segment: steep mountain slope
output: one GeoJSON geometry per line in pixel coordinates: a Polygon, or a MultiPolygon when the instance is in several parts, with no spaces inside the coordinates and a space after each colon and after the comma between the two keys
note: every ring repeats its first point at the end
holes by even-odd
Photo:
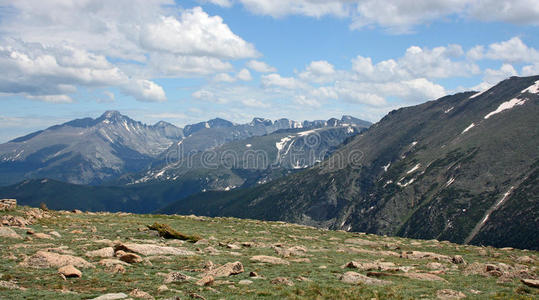
{"type": "Polygon", "coordinates": [[[482,93],[461,93],[418,105],[393,111],[364,133],[356,137],[321,164],[299,173],[255,188],[226,193],[220,192],[204,193],[176,202],[162,211],[170,213],[191,213],[214,216],[221,215],[288,221],[335,229],[397,235],[418,238],[433,238],[458,242],[480,243],[539,249],[539,235],[537,211],[537,170],[539,158],[539,128],[537,124],[539,113],[539,76],[521,78],[513,77],[482,93]]]}
{"type": "Polygon", "coordinates": [[[171,124],[162,122],[149,126],[133,120],[115,111],[107,111],[100,117],[96,119],[88,118],[75,120],[59,125],[22,137],[0,145],[0,184],[4,185],[17,182],[27,178],[47,177],[75,183],[96,184],[125,172],[137,171],[146,166],[172,144],[183,137],[182,130],[171,124]]]}

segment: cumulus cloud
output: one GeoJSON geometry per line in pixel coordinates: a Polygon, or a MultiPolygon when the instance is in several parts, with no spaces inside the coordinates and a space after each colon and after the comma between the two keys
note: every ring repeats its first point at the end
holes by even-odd
{"type": "Polygon", "coordinates": [[[309,64],[304,71],[299,74],[299,77],[304,80],[319,83],[327,82],[333,80],[333,76],[336,72],[333,65],[326,61],[322,60],[323,61],[314,61],[309,64]]]}
{"type": "Polygon", "coordinates": [[[257,72],[262,73],[267,73],[276,72],[277,70],[276,68],[272,67],[266,63],[261,61],[253,60],[251,60],[245,65],[249,68],[257,72]]]}
{"type": "Polygon", "coordinates": [[[248,43],[232,32],[220,16],[210,16],[199,7],[183,11],[179,19],[162,16],[158,22],[149,24],[144,26],[140,34],[141,43],[143,47],[153,50],[180,55],[199,56],[207,56],[223,58],[232,58],[234,59],[255,57],[259,55],[252,44],[248,43]]]}
{"type": "MultiPolygon", "coordinates": [[[[72,101],[70,94],[75,93],[79,87],[102,88],[116,86],[124,93],[142,101],[164,101],[166,97],[163,88],[150,79],[166,77],[198,77],[231,71],[233,67],[228,60],[253,58],[259,55],[254,46],[232,32],[220,16],[211,16],[199,7],[188,9],[179,8],[173,0],[91,0],[77,1],[73,0],[51,1],[25,0],[15,1],[0,0],[0,7],[9,12],[2,15],[0,26],[0,64],[5,78],[0,84],[0,94],[18,94],[29,98],[52,102],[63,102],[72,101]]],[[[226,1],[215,1],[224,6],[226,1]]],[[[247,78],[244,71],[241,76],[247,78]]]]}
{"type": "Polygon", "coordinates": [[[399,80],[424,77],[429,78],[446,78],[456,76],[468,76],[473,74],[477,74],[481,71],[476,64],[466,61],[463,49],[458,45],[450,45],[446,47],[438,47],[431,49],[412,46],[407,49],[404,56],[396,60],[392,59],[386,60],[373,65],[371,58],[359,56],[352,60],[353,68],[359,75],[374,81],[399,80]]]}
{"type": "Polygon", "coordinates": [[[283,77],[280,75],[276,73],[271,73],[273,74],[263,75],[261,78],[261,82],[264,87],[277,87],[289,89],[300,89],[304,87],[305,85],[300,81],[293,77],[283,77]]]}
{"type": "Polygon", "coordinates": [[[230,102],[225,98],[218,95],[217,95],[211,91],[205,89],[201,89],[192,93],[192,97],[197,100],[216,103],[220,104],[224,104],[230,102]]]}
{"type": "Polygon", "coordinates": [[[245,98],[247,99],[242,99],[241,102],[244,105],[249,107],[260,108],[266,108],[270,106],[268,104],[261,101],[257,100],[253,98],[245,98]]]}
{"type": "MultiPolygon", "coordinates": [[[[389,0],[385,1],[371,0],[353,1],[347,0],[236,0],[235,3],[240,3],[250,11],[256,14],[267,15],[278,18],[290,15],[301,15],[319,18],[323,16],[331,16],[350,19],[352,29],[361,29],[374,26],[383,28],[393,33],[410,33],[415,26],[455,17],[482,21],[505,22],[516,24],[539,24],[539,9],[535,0],[442,0],[438,1],[424,0],[416,0],[412,2],[404,0],[389,0]]],[[[230,1],[225,1],[221,6],[231,6],[230,1]]]]}
{"type": "Polygon", "coordinates": [[[245,69],[240,70],[237,75],[237,78],[243,81],[248,81],[252,80],[252,78],[251,74],[248,69],[243,68],[245,69]]]}
{"type": "Polygon", "coordinates": [[[498,43],[494,43],[489,45],[488,49],[484,55],[485,58],[496,60],[501,60],[505,62],[539,62],[539,51],[524,44],[519,37],[514,37],[509,40],[498,43]]]}

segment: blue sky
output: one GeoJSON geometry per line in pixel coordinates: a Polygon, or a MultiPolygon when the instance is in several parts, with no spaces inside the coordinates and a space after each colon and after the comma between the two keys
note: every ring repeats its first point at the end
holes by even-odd
{"type": "Polygon", "coordinates": [[[482,90],[510,76],[539,75],[539,6],[535,0],[442,0],[438,1],[366,0],[208,0],[204,1],[130,0],[107,1],[103,0],[24,0],[14,1],[0,0],[0,99],[0,142],[75,118],[100,116],[105,110],[115,109],[147,124],[164,120],[180,126],[217,117],[245,123],[254,117],[303,119],[325,119],[348,114],[375,122],[392,109],[416,104],[463,90],[482,90]]]}

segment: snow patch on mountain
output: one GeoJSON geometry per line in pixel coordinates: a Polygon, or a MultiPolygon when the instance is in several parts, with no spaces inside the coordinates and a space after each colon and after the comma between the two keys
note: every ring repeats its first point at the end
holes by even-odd
{"type": "Polygon", "coordinates": [[[472,123],[462,131],[461,134],[464,134],[465,133],[475,126],[475,125],[476,124],[472,123]]]}
{"type": "Polygon", "coordinates": [[[514,98],[510,100],[502,103],[499,106],[497,109],[491,112],[484,117],[484,119],[487,119],[494,115],[506,110],[512,109],[514,107],[518,105],[523,105],[526,101],[528,99],[522,99],[514,98]]]}

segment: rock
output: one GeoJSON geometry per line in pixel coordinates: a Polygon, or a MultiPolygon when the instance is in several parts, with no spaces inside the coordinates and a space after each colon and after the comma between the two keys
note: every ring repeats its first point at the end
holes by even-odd
{"type": "Polygon", "coordinates": [[[59,238],[63,237],[56,231],[52,231],[48,233],[51,234],[49,235],[59,238]]]}
{"type": "Polygon", "coordinates": [[[127,253],[122,251],[118,251],[117,250],[116,255],[120,260],[131,264],[136,263],[140,263],[143,261],[141,257],[141,256],[138,255],[134,253],[127,253]]]}
{"type": "Polygon", "coordinates": [[[22,289],[22,288],[15,283],[10,281],[6,281],[0,280],[0,288],[5,289],[17,290],[22,289]]]}
{"type": "Polygon", "coordinates": [[[115,265],[123,265],[128,266],[129,264],[125,262],[118,259],[103,259],[99,261],[98,264],[107,267],[111,267],[115,265]]]}
{"type": "Polygon", "coordinates": [[[182,248],[173,247],[165,246],[160,246],[152,244],[143,244],[126,243],[122,243],[115,245],[114,251],[122,250],[127,252],[131,252],[140,254],[145,256],[152,255],[175,255],[182,256],[191,255],[195,255],[195,253],[182,248]]]}
{"type": "Polygon", "coordinates": [[[252,271],[249,273],[250,278],[251,277],[259,277],[259,276],[256,272],[252,271]]]}
{"type": "Polygon", "coordinates": [[[136,298],[149,299],[153,299],[155,298],[148,293],[138,289],[135,289],[130,292],[129,296],[136,298]]]}
{"type": "Polygon", "coordinates": [[[17,239],[21,239],[23,238],[12,229],[7,227],[0,226],[0,237],[5,238],[12,238],[17,239]]]}
{"type": "Polygon", "coordinates": [[[465,262],[462,256],[458,255],[456,255],[452,257],[452,263],[457,264],[464,264],[465,262]]]}
{"type": "Polygon", "coordinates": [[[15,210],[17,206],[17,200],[15,199],[0,199],[0,211],[2,211],[15,210]]]}
{"type": "Polygon", "coordinates": [[[31,256],[26,258],[21,264],[21,265],[34,268],[39,268],[60,267],[68,265],[73,265],[74,267],[85,268],[95,268],[94,265],[79,257],[74,256],[70,255],[63,255],[51,252],[42,251],[38,251],[37,253],[31,256]]]}
{"type": "Polygon", "coordinates": [[[162,293],[167,291],[170,289],[165,285],[160,285],[157,290],[159,292],[157,293],[162,293]]]}
{"type": "Polygon", "coordinates": [[[117,274],[119,273],[122,274],[126,272],[126,270],[124,266],[119,264],[114,264],[114,265],[106,267],[106,269],[105,270],[110,273],[117,274]]]}
{"type": "Polygon", "coordinates": [[[530,287],[535,288],[539,288],[539,280],[527,279],[521,279],[521,282],[530,287]]]}
{"type": "Polygon", "coordinates": [[[75,209],[71,211],[72,213],[77,214],[82,214],[83,212],[81,210],[75,209]]]}
{"type": "Polygon", "coordinates": [[[379,244],[375,242],[373,242],[369,240],[357,238],[349,238],[344,241],[345,243],[352,244],[360,246],[378,246],[379,244]]]}
{"type": "Polygon", "coordinates": [[[201,286],[208,286],[214,283],[214,277],[210,275],[206,275],[195,283],[196,285],[201,286]]]}
{"type": "Polygon", "coordinates": [[[398,268],[394,263],[390,262],[366,262],[364,263],[360,262],[352,261],[348,263],[342,268],[353,268],[357,269],[361,271],[368,271],[375,270],[384,271],[393,270],[398,271],[398,268]]]}
{"type": "Polygon", "coordinates": [[[206,275],[210,275],[217,278],[218,277],[225,277],[242,273],[244,272],[244,268],[241,262],[237,261],[236,262],[230,263],[230,262],[223,265],[217,268],[210,270],[206,272],[206,275]]]}
{"type": "Polygon", "coordinates": [[[409,272],[409,273],[400,274],[399,276],[401,276],[413,279],[428,281],[442,281],[446,282],[446,280],[436,275],[428,273],[413,273],[409,272]]]}
{"type": "Polygon", "coordinates": [[[339,279],[343,282],[347,283],[356,284],[360,283],[370,285],[383,285],[391,283],[390,281],[387,281],[368,277],[364,275],[357,273],[358,272],[349,271],[340,276],[339,279]]]}
{"type": "Polygon", "coordinates": [[[73,265],[66,265],[68,266],[64,266],[58,269],[58,273],[62,274],[63,275],[67,278],[75,277],[79,278],[82,277],[82,272],[74,267],[73,265]]]}
{"type": "Polygon", "coordinates": [[[187,276],[179,272],[172,272],[168,274],[167,274],[164,281],[165,284],[169,283],[178,282],[183,282],[188,281],[190,277],[187,276]]]}
{"type": "Polygon", "coordinates": [[[240,280],[238,284],[241,285],[249,285],[253,283],[253,281],[245,279],[244,280],[240,280]]]}
{"type": "Polygon", "coordinates": [[[129,296],[123,293],[108,293],[95,298],[89,300],[110,300],[123,299],[128,297],[129,296]]]}
{"type": "Polygon", "coordinates": [[[49,235],[44,233],[35,233],[31,236],[38,239],[53,239],[52,236],[49,235]]]}
{"type": "Polygon", "coordinates": [[[523,264],[531,264],[535,262],[535,261],[532,257],[528,256],[521,256],[516,259],[516,262],[523,264]]]}
{"type": "Polygon", "coordinates": [[[273,264],[276,264],[289,265],[289,262],[280,258],[271,256],[259,255],[258,256],[254,256],[250,258],[251,261],[258,262],[273,264]]]}
{"type": "Polygon", "coordinates": [[[285,277],[276,277],[269,282],[272,284],[281,284],[289,286],[293,286],[295,284],[292,281],[285,277]]]}
{"type": "Polygon", "coordinates": [[[33,222],[22,217],[18,216],[15,216],[7,215],[2,217],[1,221],[2,225],[8,226],[23,227],[24,227],[32,224],[33,222]]]}
{"type": "Polygon", "coordinates": [[[74,234],[83,234],[85,233],[81,230],[80,230],[76,229],[78,230],[73,230],[69,233],[74,234]]]}
{"type": "Polygon", "coordinates": [[[426,266],[427,268],[435,270],[439,270],[444,268],[444,267],[441,263],[435,262],[429,262],[426,266]]]}
{"type": "Polygon", "coordinates": [[[461,299],[466,297],[467,296],[463,293],[462,292],[449,289],[441,289],[443,290],[438,290],[436,294],[437,295],[437,299],[446,300],[457,299],[461,299]]]}
{"type": "Polygon", "coordinates": [[[90,257],[107,258],[114,257],[114,249],[111,247],[105,247],[107,248],[97,249],[99,250],[90,251],[85,253],[85,256],[90,257]]]}
{"type": "Polygon", "coordinates": [[[233,250],[240,250],[241,248],[241,246],[234,244],[228,244],[227,243],[226,248],[233,250]]]}
{"type": "Polygon", "coordinates": [[[430,259],[438,261],[445,261],[452,262],[452,258],[448,256],[435,253],[431,252],[414,251],[411,251],[407,252],[403,252],[401,255],[402,258],[411,259],[430,259]]]}

